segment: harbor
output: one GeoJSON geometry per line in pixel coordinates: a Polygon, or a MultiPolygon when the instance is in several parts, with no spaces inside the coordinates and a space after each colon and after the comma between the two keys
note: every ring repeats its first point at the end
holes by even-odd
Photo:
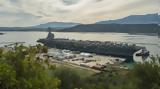
{"type": "MultiPolygon", "coordinates": [[[[38,54],[38,57],[44,58],[49,57],[51,63],[58,65],[65,65],[70,67],[74,67],[82,69],[90,70],[96,72],[107,71],[111,66],[119,69],[126,69],[130,68],[130,66],[135,60],[138,61],[139,61],[142,59],[143,62],[146,58],[147,57],[135,56],[136,55],[135,53],[140,53],[140,50],[134,53],[132,54],[134,54],[134,58],[132,58],[132,56],[129,58],[118,56],[99,54],[92,52],[88,52],[76,50],[72,50],[55,47],[50,46],[52,47],[47,46],[49,47],[48,52],[47,54],[38,54]]],[[[76,42],[80,44],[81,43],[86,44],[90,46],[92,44],[90,43],[96,44],[95,46],[99,45],[103,43],[104,44],[101,46],[106,47],[103,45],[106,45],[109,47],[120,47],[124,48],[131,47],[142,47],[144,46],[139,46],[140,42],[141,41],[136,41],[138,44],[138,46],[132,43],[136,43],[134,42],[122,42],[114,40],[113,41],[109,40],[108,41],[106,37],[105,39],[107,40],[103,40],[99,39],[99,41],[95,41],[98,39],[93,40],[87,39],[84,40],[80,39],[74,39],[71,37],[63,37],[71,33],[64,33],[66,34],[60,33],[57,34],[55,31],[53,36],[51,33],[52,36],[47,36],[48,39],[46,40],[48,41],[52,40],[53,42],[55,41],[57,42],[58,40],[60,45],[62,40],[65,42],[76,42]],[[58,34],[58,38],[57,36],[58,34]]],[[[13,47],[13,46],[17,44],[21,44],[25,45],[28,44],[28,46],[33,46],[39,43],[34,44],[30,44],[30,43],[34,43],[34,41],[40,38],[44,38],[44,41],[47,34],[46,32],[44,35],[44,31],[42,36],[36,37],[38,33],[31,32],[35,34],[36,35],[29,36],[33,38],[32,40],[27,41],[25,35],[27,36],[30,32],[23,34],[23,32],[18,32],[18,34],[20,33],[25,36],[24,37],[22,36],[23,39],[10,41],[11,40],[4,40],[4,42],[2,38],[1,43],[1,44],[4,48],[5,49],[10,50],[14,50],[13,47]]],[[[8,33],[4,35],[4,37],[10,35],[10,33],[8,33]]],[[[150,44],[148,43],[141,43],[144,45],[150,44]]],[[[109,39],[110,39],[109,34],[107,34],[109,39]]],[[[83,35],[87,36],[89,33],[83,35]]],[[[155,46],[153,42],[151,45],[155,46]]],[[[76,34],[76,35],[81,33],[73,33],[76,34]]],[[[113,33],[112,32],[112,37],[114,37],[113,33]]],[[[102,36],[97,36],[100,38],[102,36]]],[[[154,51],[151,51],[151,55],[152,53],[154,51]]],[[[119,37],[119,38],[123,39],[120,37],[119,37]]],[[[96,35],[98,34],[93,34],[96,35]]],[[[103,37],[103,34],[101,34],[102,35],[103,37]]],[[[81,36],[83,39],[82,35],[81,36]]],[[[90,36],[92,37],[91,34],[90,36]]],[[[11,38],[13,38],[12,36],[11,38]]],[[[73,45],[72,47],[74,47],[73,45]]],[[[86,48],[85,46],[84,48],[86,48]]]]}
{"type": "MultiPolygon", "coordinates": [[[[106,42],[104,41],[111,42],[125,43],[134,44],[134,43],[138,46],[142,47],[146,47],[146,48],[150,53],[150,55],[155,55],[153,56],[159,55],[160,51],[159,48],[160,46],[158,45],[159,43],[159,37],[158,39],[157,35],[151,34],[152,35],[142,34],[134,35],[123,33],[71,33],[55,32],[51,32],[55,34],[55,39],[68,39],[79,40],[86,41],[88,40],[93,41],[97,41],[106,42]]],[[[2,32],[6,34],[0,36],[2,37],[0,39],[1,47],[4,47],[5,45],[9,46],[7,45],[18,42],[26,42],[22,44],[26,46],[33,46],[39,43],[36,42],[36,41],[41,38],[46,38],[48,32],[2,32]],[[18,35],[20,35],[20,37],[15,37],[18,35]]],[[[145,61],[150,59],[150,57],[148,57],[134,56],[131,61],[132,62],[126,63],[128,67],[129,66],[132,65],[133,62],[145,61]]],[[[87,51],[86,53],[88,53],[87,51]]]]}
{"type": "Polygon", "coordinates": [[[52,63],[58,65],[66,65],[78,67],[82,69],[93,70],[91,71],[99,72],[106,71],[110,68],[107,68],[111,66],[113,67],[121,69],[128,69],[127,67],[122,64],[124,63],[126,59],[122,58],[108,56],[104,56],[91,53],[87,53],[74,51],[66,50],[64,48],[64,50],[53,48],[49,48],[47,53],[37,54],[37,57],[44,60],[47,58],[49,58],[50,63],[52,63]]]}
{"type": "Polygon", "coordinates": [[[103,56],[89,53],[77,52],[72,51],[68,50],[63,50],[51,48],[51,49],[48,50],[48,54],[47,54],[51,59],[60,61],[73,64],[76,65],[89,68],[101,70],[102,69],[108,65],[110,65],[117,64],[117,65],[122,63],[126,60],[125,59],[116,57],[107,56],[103,56]]]}

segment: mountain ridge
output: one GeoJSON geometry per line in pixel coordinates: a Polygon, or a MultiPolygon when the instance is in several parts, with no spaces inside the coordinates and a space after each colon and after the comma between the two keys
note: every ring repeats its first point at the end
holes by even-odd
{"type": "Polygon", "coordinates": [[[160,14],[159,16],[157,12],[156,14],[152,14],[138,15],[131,15],[120,19],[112,20],[106,20],[97,22],[94,24],[160,24],[160,14]]]}
{"type": "MultiPolygon", "coordinates": [[[[93,24],[160,24],[160,15],[157,14],[159,13],[154,13],[156,14],[152,14],[138,15],[130,15],[126,17],[120,19],[112,20],[108,20],[100,21],[93,24]]],[[[42,24],[41,24],[34,26],[31,27],[36,28],[46,28],[50,27],[54,29],[61,29],[70,28],[78,25],[82,25],[82,23],[66,22],[50,22],[42,24]]]]}
{"type": "Polygon", "coordinates": [[[85,25],[80,25],[73,27],[60,30],[58,31],[67,32],[116,32],[120,33],[118,32],[123,33],[158,33],[156,32],[160,31],[160,26],[157,25],[159,24],[89,24],[85,25]]]}
{"type": "Polygon", "coordinates": [[[38,25],[32,27],[35,28],[45,28],[52,27],[50,28],[60,29],[73,27],[77,25],[80,25],[80,23],[68,22],[50,22],[42,24],[38,25]]]}

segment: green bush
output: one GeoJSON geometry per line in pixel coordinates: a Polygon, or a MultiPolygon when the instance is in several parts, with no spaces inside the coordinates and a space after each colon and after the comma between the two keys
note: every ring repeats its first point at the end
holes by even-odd
{"type": "Polygon", "coordinates": [[[151,59],[153,60],[150,62],[146,62],[142,64],[138,64],[136,65],[131,73],[132,73],[132,77],[134,78],[133,84],[134,82],[137,86],[137,89],[160,89],[160,67],[159,62],[160,64],[160,58],[158,57],[152,57],[151,59]]]}
{"type": "Polygon", "coordinates": [[[16,79],[16,71],[12,68],[13,67],[4,62],[0,61],[0,89],[16,89],[17,85],[17,81],[18,82],[16,79]]]}
{"type": "Polygon", "coordinates": [[[59,79],[61,80],[61,84],[59,88],[60,89],[71,89],[78,88],[78,89],[82,88],[83,82],[80,76],[82,75],[80,75],[75,71],[69,68],[59,67],[60,68],[56,68],[53,72],[53,75],[59,79]]]}
{"type": "Polygon", "coordinates": [[[36,52],[37,49],[33,47],[25,47],[21,45],[19,46],[17,46],[14,51],[9,51],[3,54],[0,58],[0,89],[57,89],[58,86],[60,82],[58,79],[49,75],[49,67],[46,66],[48,65],[44,63],[46,62],[41,62],[36,60],[35,56],[36,52]]]}

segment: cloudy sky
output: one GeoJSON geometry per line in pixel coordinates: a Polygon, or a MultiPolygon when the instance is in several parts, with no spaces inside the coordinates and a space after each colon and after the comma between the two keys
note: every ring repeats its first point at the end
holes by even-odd
{"type": "Polygon", "coordinates": [[[35,25],[41,23],[52,22],[56,21],[61,22],[72,22],[89,23],[93,23],[97,21],[115,19],[121,18],[129,15],[138,14],[158,13],[160,14],[160,0],[0,0],[0,26],[28,26],[35,25]]]}

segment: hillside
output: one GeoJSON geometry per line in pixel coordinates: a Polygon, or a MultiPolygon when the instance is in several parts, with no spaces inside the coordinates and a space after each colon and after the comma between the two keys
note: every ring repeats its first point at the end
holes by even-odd
{"type": "Polygon", "coordinates": [[[156,14],[148,14],[144,15],[131,15],[127,17],[125,17],[121,19],[113,20],[102,21],[95,23],[98,24],[160,24],[160,15],[156,14]]]}
{"type": "Polygon", "coordinates": [[[79,25],[74,27],[61,30],[61,31],[68,32],[115,32],[130,33],[157,33],[160,28],[160,26],[159,26],[156,24],[89,24],[87,25],[79,25]]]}
{"type": "Polygon", "coordinates": [[[80,25],[80,23],[64,22],[47,22],[49,23],[42,24],[35,26],[32,27],[36,28],[48,28],[49,27],[57,29],[69,28],[77,25],[80,25]]]}

